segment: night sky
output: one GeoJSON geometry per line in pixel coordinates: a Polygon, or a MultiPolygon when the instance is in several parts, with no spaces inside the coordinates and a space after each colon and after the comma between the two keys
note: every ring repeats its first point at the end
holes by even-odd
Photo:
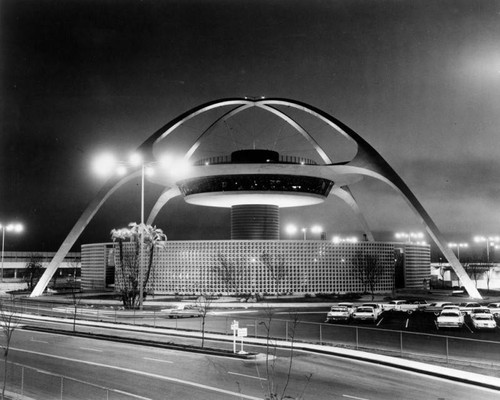
{"type": "MultiPolygon", "coordinates": [[[[0,166],[0,222],[18,221],[26,225],[24,234],[7,236],[4,250],[55,251],[103,183],[91,172],[91,159],[104,148],[119,154],[128,154],[168,121],[199,104],[226,97],[261,96],[286,98],[306,102],[327,112],[359,133],[385,158],[402,177],[449,240],[471,241],[474,234],[500,234],[500,1],[370,0],[276,0],[86,1],[0,0],[1,97],[0,166]]],[[[385,184],[367,179],[352,188],[378,240],[390,239],[392,232],[424,230],[403,200],[385,184]]],[[[184,205],[183,199],[176,199],[155,222],[172,239],[229,239],[229,212],[184,205]]],[[[109,241],[109,230],[139,220],[139,181],[120,189],[100,211],[76,244],[109,241]]],[[[362,234],[349,208],[333,199],[318,207],[283,210],[280,221],[306,226],[321,222],[328,234],[362,234]]],[[[147,207],[151,207],[162,188],[149,183],[146,188],[147,207]]]]}

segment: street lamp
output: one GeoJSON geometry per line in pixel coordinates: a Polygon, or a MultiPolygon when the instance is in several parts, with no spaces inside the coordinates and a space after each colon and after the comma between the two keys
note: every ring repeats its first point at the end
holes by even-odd
{"type": "MultiPolygon", "coordinates": [[[[395,234],[396,239],[405,239],[408,243],[412,243],[412,240],[417,239],[422,239],[424,238],[424,234],[420,232],[399,232],[395,234]]],[[[425,243],[424,242],[418,241],[414,243],[421,244],[425,243]]]]}
{"type": "Polygon", "coordinates": [[[468,247],[468,243],[453,243],[453,242],[448,244],[448,247],[453,248],[457,247],[457,258],[459,262],[460,260],[460,248],[466,248],[468,247]]]}
{"type": "Polygon", "coordinates": [[[10,232],[19,233],[23,231],[23,227],[22,224],[16,223],[17,224],[11,223],[7,225],[5,225],[0,223],[0,228],[2,231],[2,241],[1,260],[1,264],[0,281],[4,282],[3,281],[4,261],[4,256],[5,236],[5,231],[10,232]]]}
{"type": "MultiPolygon", "coordinates": [[[[293,224],[288,224],[285,229],[285,230],[287,234],[292,236],[296,234],[298,230],[297,226],[293,224]]],[[[323,234],[323,229],[320,225],[315,225],[310,228],[310,229],[312,233],[317,234],[323,234]]],[[[303,240],[307,240],[307,233],[308,229],[307,227],[303,227],[300,229],[303,235],[303,240]]]]}
{"type": "Polygon", "coordinates": [[[333,236],[332,241],[334,243],[356,243],[358,242],[358,238],[356,237],[347,237],[333,236]]]}
{"type": "Polygon", "coordinates": [[[487,260],[488,264],[490,261],[490,255],[489,257],[490,250],[490,246],[495,246],[496,243],[500,241],[500,237],[498,236],[488,236],[490,237],[482,236],[475,236],[473,240],[477,243],[486,242],[487,260]]]}
{"type": "Polygon", "coordinates": [[[97,174],[102,177],[108,177],[114,172],[120,176],[126,175],[129,167],[141,169],[141,209],[139,230],[140,234],[139,263],[139,307],[141,311],[143,308],[143,273],[142,268],[144,237],[144,230],[145,226],[144,221],[144,209],[145,177],[146,175],[151,176],[155,174],[154,166],[157,162],[145,162],[141,154],[137,153],[132,153],[127,161],[119,161],[111,153],[105,153],[96,158],[93,166],[96,173],[97,174]]]}

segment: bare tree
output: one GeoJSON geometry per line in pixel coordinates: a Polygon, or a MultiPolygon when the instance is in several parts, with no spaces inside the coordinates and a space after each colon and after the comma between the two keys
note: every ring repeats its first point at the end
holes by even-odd
{"type": "Polygon", "coordinates": [[[72,280],[68,278],[68,283],[70,284],[72,304],[73,304],[73,332],[77,331],[76,330],[76,321],[78,309],[79,304],[80,304],[82,299],[79,295],[80,291],[80,288],[77,282],[76,276],[73,276],[72,280]]]}
{"type": "Polygon", "coordinates": [[[286,263],[283,254],[273,255],[267,252],[265,252],[260,255],[260,260],[267,269],[270,276],[274,284],[276,297],[279,297],[280,291],[280,285],[287,273],[286,268],[286,263]]]}
{"type": "Polygon", "coordinates": [[[2,399],[6,398],[5,397],[5,393],[7,381],[8,361],[9,351],[12,337],[14,332],[18,326],[20,321],[19,317],[15,313],[14,301],[12,302],[11,307],[7,307],[5,303],[1,301],[0,306],[0,322],[2,326],[3,342],[1,346],[3,351],[4,359],[4,375],[2,393],[2,399]]]}
{"type": "Polygon", "coordinates": [[[206,317],[212,306],[213,301],[213,297],[209,296],[208,294],[204,294],[204,295],[199,296],[196,301],[196,306],[200,313],[200,315],[202,319],[202,341],[201,345],[202,349],[204,347],[205,331],[205,325],[206,317]]]}
{"type": "Polygon", "coordinates": [[[28,290],[32,290],[38,281],[41,276],[43,272],[42,261],[42,256],[37,254],[31,254],[29,260],[25,265],[24,278],[28,286],[28,290]]]}
{"type": "Polygon", "coordinates": [[[358,274],[358,276],[363,285],[366,293],[368,287],[371,294],[372,300],[373,302],[375,289],[379,282],[383,272],[383,265],[379,261],[377,255],[372,254],[363,253],[359,252],[354,259],[354,265],[358,274]]]}
{"type": "MultiPolygon", "coordinates": [[[[277,345],[271,338],[271,330],[274,313],[274,310],[270,307],[266,307],[265,312],[266,316],[265,320],[260,322],[260,325],[263,325],[266,331],[266,386],[261,386],[265,393],[265,400],[281,400],[289,398],[298,399],[302,399],[312,377],[311,373],[306,376],[306,381],[301,393],[297,396],[291,396],[287,393],[292,373],[293,365],[295,336],[297,327],[300,322],[297,313],[290,313],[292,323],[289,329],[289,334],[287,340],[290,339],[290,353],[287,361],[286,370],[286,378],[282,388],[280,389],[276,378],[277,368],[277,345]]],[[[257,373],[259,373],[258,367],[256,363],[257,373]]]]}
{"type": "Polygon", "coordinates": [[[217,255],[216,262],[210,266],[211,271],[215,273],[220,281],[224,283],[226,289],[226,293],[238,293],[237,277],[238,277],[237,269],[237,265],[226,256],[219,252],[217,255]]]}
{"type": "Polygon", "coordinates": [[[492,263],[488,268],[485,273],[485,277],[487,285],[487,291],[489,294],[490,290],[490,283],[493,276],[494,268],[492,263]]]}

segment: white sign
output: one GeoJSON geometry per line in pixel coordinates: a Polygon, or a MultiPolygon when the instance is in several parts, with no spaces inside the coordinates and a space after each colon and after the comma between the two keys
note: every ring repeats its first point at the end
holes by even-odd
{"type": "Polygon", "coordinates": [[[247,328],[240,328],[242,329],[238,329],[237,334],[238,337],[246,337],[247,335],[247,328]]]}
{"type": "Polygon", "coordinates": [[[239,328],[239,322],[237,321],[233,321],[231,325],[231,330],[238,330],[239,328]]]}

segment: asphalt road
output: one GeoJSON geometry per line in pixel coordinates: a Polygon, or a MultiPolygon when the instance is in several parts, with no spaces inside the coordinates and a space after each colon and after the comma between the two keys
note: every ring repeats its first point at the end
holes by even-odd
{"type": "MultiPolygon", "coordinates": [[[[96,340],[53,334],[16,330],[11,347],[10,361],[129,393],[148,399],[230,399],[250,398],[262,399],[269,384],[273,385],[279,394],[285,388],[290,360],[288,351],[279,351],[275,363],[271,360],[266,369],[265,357],[259,361],[248,361],[96,340]]],[[[293,363],[286,394],[296,397],[303,393],[306,399],[356,399],[360,400],[421,399],[499,399],[498,392],[372,364],[330,356],[297,352],[293,358],[293,363]]],[[[27,368],[24,375],[24,393],[40,400],[61,398],[61,378],[27,368]]],[[[64,399],[106,399],[103,389],[94,388],[64,379],[64,399]]],[[[110,399],[126,399],[125,393],[110,395],[110,399]]],[[[19,374],[9,381],[20,380],[19,374]]]]}

